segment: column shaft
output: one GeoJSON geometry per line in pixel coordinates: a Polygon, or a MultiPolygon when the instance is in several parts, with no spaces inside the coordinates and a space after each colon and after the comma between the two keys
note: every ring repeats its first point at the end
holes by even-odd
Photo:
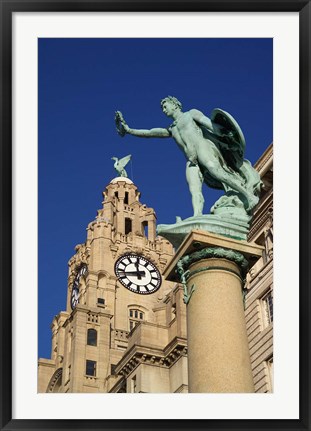
{"type": "Polygon", "coordinates": [[[242,295],[240,272],[239,266],[232,261],[220,258],[208,258],[197,261],[189,266],[190,275],[187,281],[188,293],[194,284],[195,289],[187,306],[188,356],[189,383],[189,392],[196,393],[245,393],[254,392],[254,388],[247,335],[242,295]]]}

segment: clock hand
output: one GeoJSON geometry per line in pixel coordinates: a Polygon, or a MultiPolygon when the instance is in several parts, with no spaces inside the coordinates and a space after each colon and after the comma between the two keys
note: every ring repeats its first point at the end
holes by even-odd
{"type": "Polygon", "coordinates": [[[119,271],[122,273],[126,275],[132,275],[137,276],[140,280],[141,278],[141,276],[145,276],[146,275],[145,271],[119,271]]]}
{"type": "Polygon", "coordinates": [[[137,275],[138,279],[141,280],[141,274],[139,272],[139,258],[137,257],[135,264],[136,269],[138,274],[137,275]]]}

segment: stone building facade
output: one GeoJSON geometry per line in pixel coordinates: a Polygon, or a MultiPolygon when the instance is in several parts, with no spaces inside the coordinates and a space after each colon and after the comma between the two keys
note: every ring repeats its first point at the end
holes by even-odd
{"type": "Polygon", "coordinates": [[[273,146],[271,144],[256,163],[254,166],[260,174],[263,183],[263,187],[260,201],[256,208],[253,219],[249,235],[249,241],[254,242],[264,247],[263,257],[253,266],[247,275],[247,283],[246,308],[245,313],[254,382],[256,392],[273,392],[273,146]]]}
{"type": "MultiPolygon", "coordinates": [[[[69,262],[69,266],[66,310],[59,313],[52,321],[52,351],[50,359],[40,358],[38,364],[38,392],[95,392],[188,393],[186,307],[183,301],[183,288],[180,284],[167,281],[161,275],[174,253],[174,249],[166,239],[156,236],[156,216],[154,210],[141,203],[138,189],[129,178],[117,177],[110,182],[104,192],[103,208],[99,210],[96,219],[88,225],[86,242],[76,246],[75,253],[69,262]]],[[[273,264],[272,149],[271,145],[255,165],[261,176],[264,186],[262,196],[255,213],[249,239],[265,247],[263,256],[247,275],[245,313],[254,382],[256,392],[271,392],[273,388],[273,296],[272,273],[273,264]]]]}

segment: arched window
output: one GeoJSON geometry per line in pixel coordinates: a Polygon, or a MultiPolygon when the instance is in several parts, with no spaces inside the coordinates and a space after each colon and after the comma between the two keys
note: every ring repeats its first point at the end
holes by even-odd
{"type": "Polygon", "coordinates": [[[97,332],[96,330],[91,328],[92,329],[88,329],[87,334],[87,345],[93,346],[97,346],[97,332]]]}

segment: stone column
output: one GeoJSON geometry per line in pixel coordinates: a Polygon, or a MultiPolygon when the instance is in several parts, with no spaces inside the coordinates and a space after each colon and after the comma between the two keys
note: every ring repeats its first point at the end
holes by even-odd
{"type": "Polygon", "coordinates": [[[178,250],[176,255],[166,271],[170,280],[175,279],[176,269],[184,286],[184,299],[187,305],[188,368],[189,380],[189,393],[247,393],[254,392],[254,388],[245,320],[242,290],[243,284],[243,278],[249,261],[253,263],[261,256],[262,248],[253,244],[199,231],[193,231],[186,239],[178,250]]]}

